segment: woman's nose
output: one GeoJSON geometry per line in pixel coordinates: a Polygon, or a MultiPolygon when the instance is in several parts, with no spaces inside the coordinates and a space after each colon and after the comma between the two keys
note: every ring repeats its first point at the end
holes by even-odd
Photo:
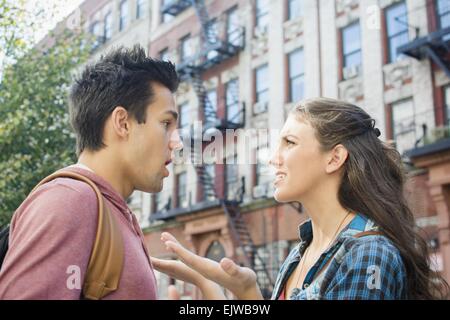
{"type": "Polygon", "coordinates": [[[269,161],[269,164],[272,166],[277,167],[281,166],[282,162],[281,156],[280,156],[279,152],[275,152],[272,156],[269,161]]]}

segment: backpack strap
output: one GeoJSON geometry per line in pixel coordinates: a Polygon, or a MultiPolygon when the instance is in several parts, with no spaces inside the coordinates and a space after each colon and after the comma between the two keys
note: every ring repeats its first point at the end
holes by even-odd
{"type": "Polygon", "coordinates": [[[73,172],[60,170],[43,179],[32,191],[33,192],[40,186],[48,182],[57,178],[69,178],[81,181],[87,183],[95,191],[98,202],[98,222],[96,235],[86,273],[83,286],[83,296],[88,299],[98,300],[104,297],[113,291],[117,290],[120,279],[123,266],[124,255],[122,235],[115,219],[105,202],[104,198],[100,191],[94,182],[88,178],[80,174],[73,172]]]}
{"type": "Polygon", "coordinates": [[[358,233],[354,235],[353,236],[353,237],[358,238],[371,235],[382,235],[384,234],[378,231],[365,231],[363,232],[358,233]]]}

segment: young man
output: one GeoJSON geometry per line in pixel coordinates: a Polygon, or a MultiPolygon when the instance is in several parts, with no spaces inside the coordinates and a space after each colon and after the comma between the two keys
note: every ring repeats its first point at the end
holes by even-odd
{"type": "MultiPolygon", "coordinates": [[[[148,58],[141,47],[136,46],[132,49],[120,48],[111,52],[93,65],[87,66],[81,76],[73,85],[70,95],[70,106],[71,122],[77,137],[78,163],[64,169],[86,176],[97,185],[118,225],[123,238],[124,260],[118,289],[105,297],[105,299],[157,299],[157,293],[154,273],[141,230],[135,217],[126,204],[126,199],[136,190],[147,192],[158,192],[162,190],[163,179],[169,175],[166,166],[170,163],[172,151],[183,147],[176,129],[177,115],[173,94],[177,90],[178,78],[173,64],[148,58]]],[[[10,246],[0,272],[0,299],[79,299],[82,295],[82,286],[96,233],[98,214],[98,202],[94,190],[84,182],[68,178],[58,178],[41,186],[24,201],[15,213],[11,223],[10,246]],[[78,270],[80,277],[79,281],[68,281],[78,270]]]]}

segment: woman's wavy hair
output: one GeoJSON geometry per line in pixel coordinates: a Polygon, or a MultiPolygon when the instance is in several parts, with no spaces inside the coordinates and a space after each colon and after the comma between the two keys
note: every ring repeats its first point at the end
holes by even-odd
{"type": "Polygon", "coordinates": [[[328,98],[315,98],[302,101],[290,112],[302,120],[308,121],[315,130],[316,136],[321,145],[323,151],[329,151],[338,144],[342,144],[348,151],[348,157],[343,166],[343,175],[338,194],[338,198],[342,206],[348,210],[362,213],[375,222],[379,227],[381,232],[392,241],[399,251],[403,260],[407,276],[407,289],[408,299],[448,299],[449,287],[446,281],[430,268],[430,257],[427,244],[420,234],[411,211],[404,196],[404,186],[406,179],[406,173],[399,152],[393,147],[379,140],[380,131],[375,127],[375,121],[361,108],[352,104],[328,98]]]}

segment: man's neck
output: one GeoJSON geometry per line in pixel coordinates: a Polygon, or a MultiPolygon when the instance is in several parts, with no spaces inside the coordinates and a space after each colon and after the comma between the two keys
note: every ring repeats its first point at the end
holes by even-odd
{"type": "Polygon", "coordinates": [[[116,161],[113,160],[116,158],[108,154],[104,151],[100,151],[94,152],[83,151],[80,155],[77,164],[82,166],[93,172],[97,175],[101,177],[105,180],[110,183],[114,190],[120,194],[123,199],[127,199],[131,195],[133,188],[126,178],[126,175],[122,174],[121,165],[116,161]]]}
{"type": "Polygon", "coordinates": [[[93,170],[86,165],[82,163],[79,161],[74,165],[72,166],[76,167],[81,168],[88,171],[95,173],[94,170],[93,170]]]}

